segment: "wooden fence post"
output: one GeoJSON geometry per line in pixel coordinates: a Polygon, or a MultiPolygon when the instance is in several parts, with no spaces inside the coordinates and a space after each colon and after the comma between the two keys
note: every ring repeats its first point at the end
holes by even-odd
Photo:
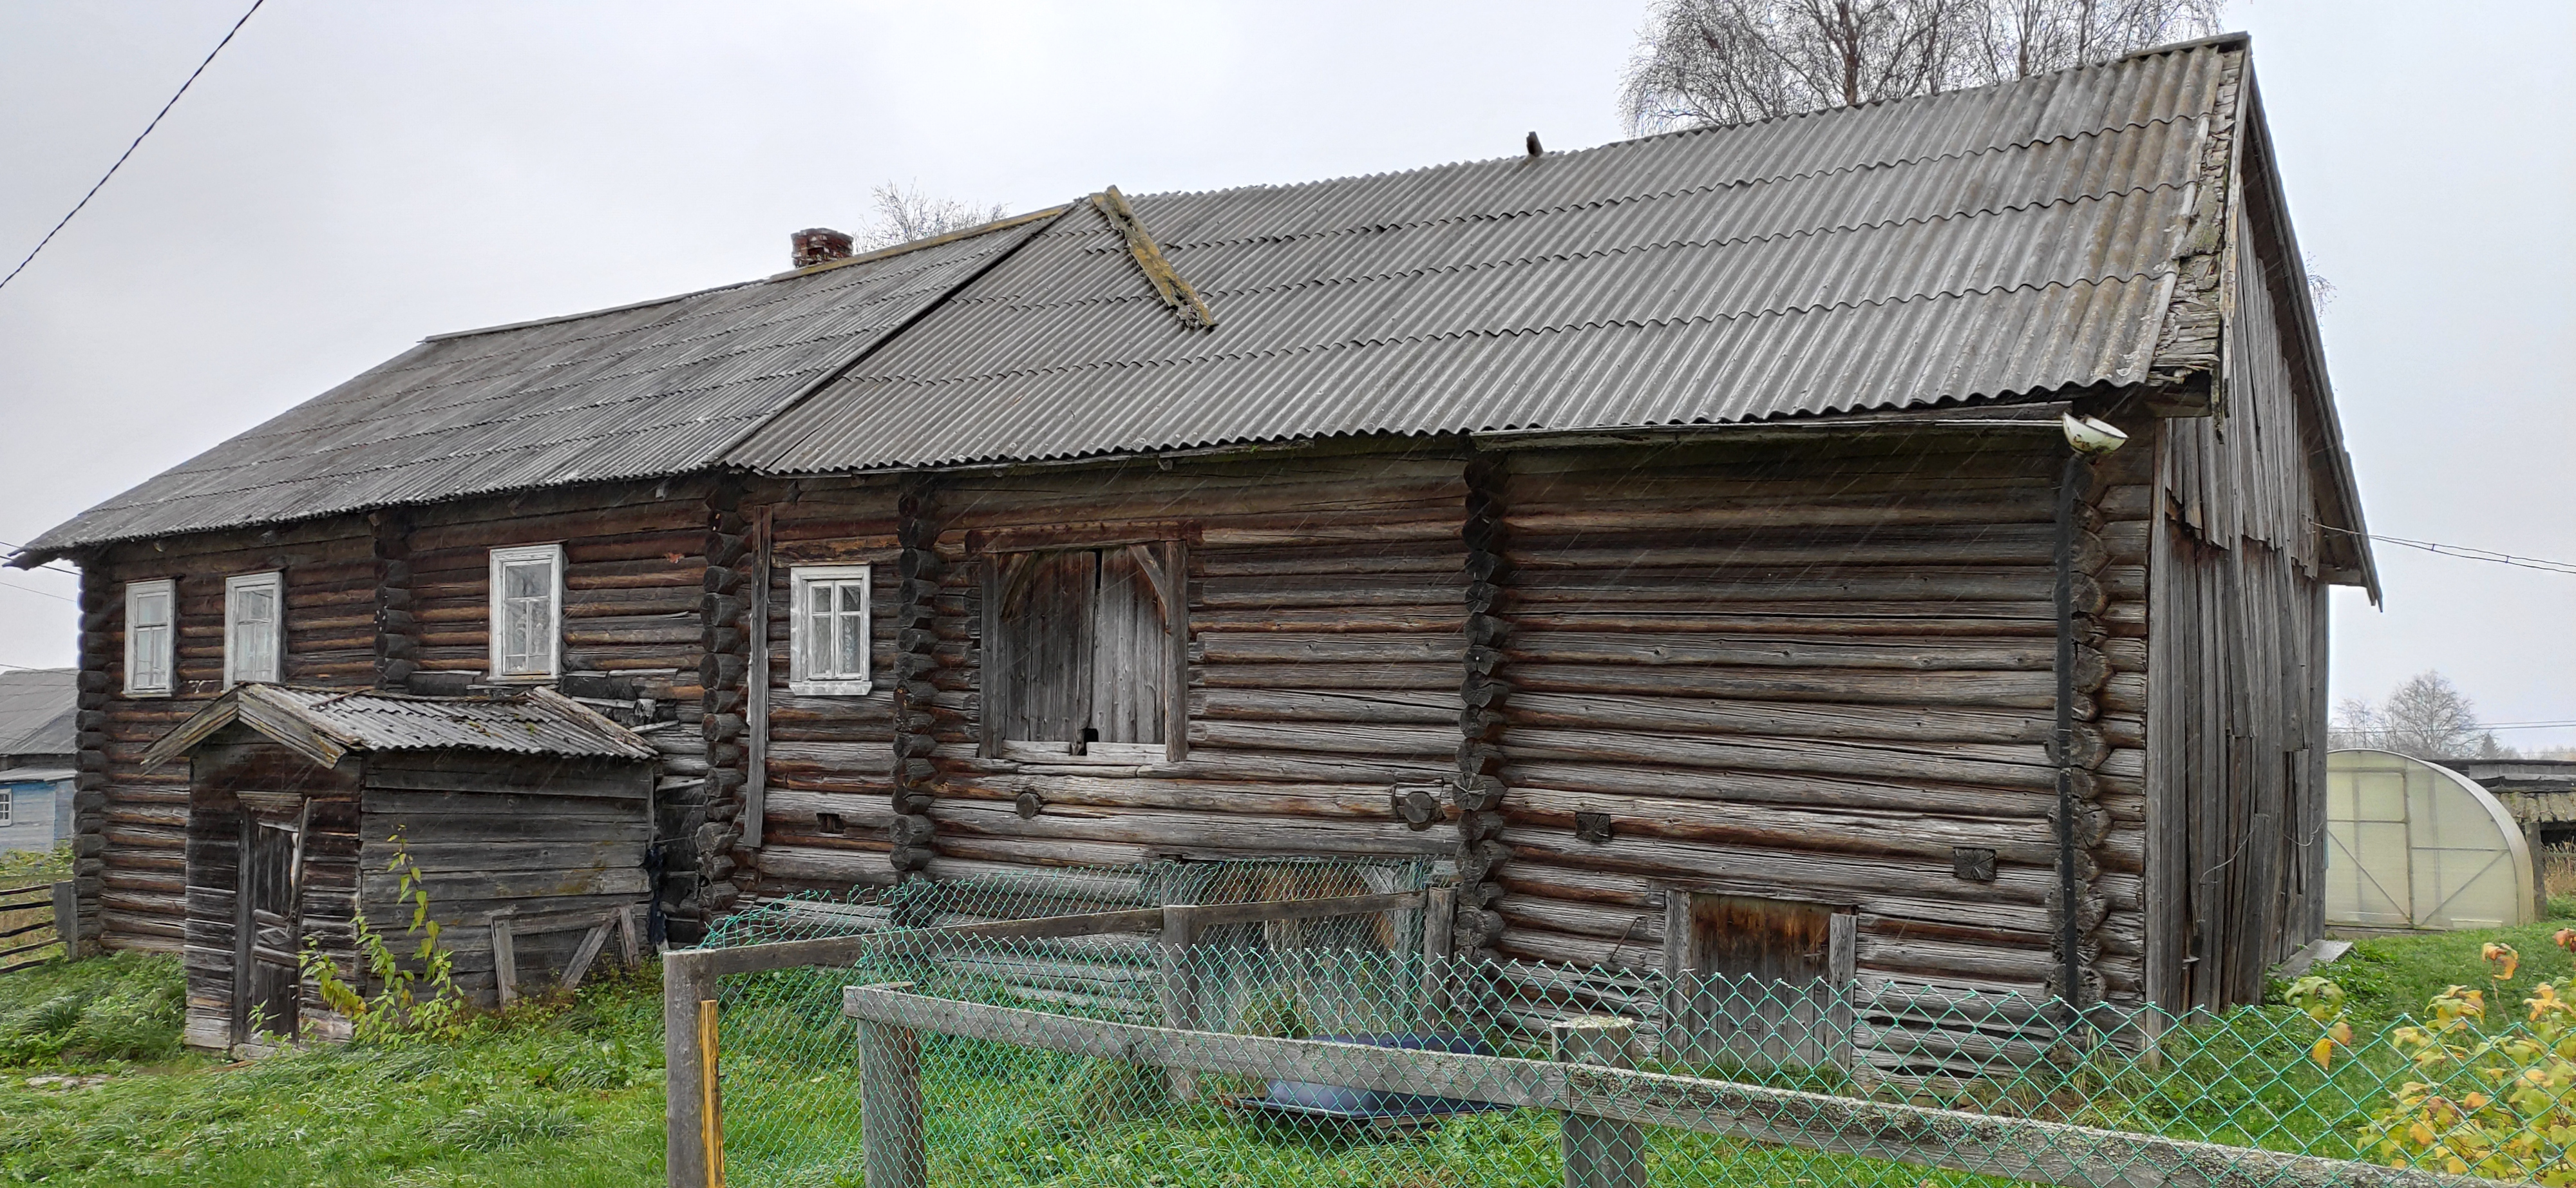
{"type": "Polygon", "coordinates": [[[713,997],[699,1001],[697,1036],[700,1060],[699,1124],[704,1181],[708,1188],[725,1188],[719,1065],[719,1004],[713,997]]]}
{"type": "Polygon", "coordinates": [[[512,909],[502,909],[491,914],[488,918],[496,984],[496,1000],[499,1007],[508,1008],[517,997],[517,978],[514,937],[511,920],[512,909]]]}
{"type": "MultiPolygon", "coordinates": [[[[1191,957],[1199,926],[1195,905],[1171,904],[1162,906],[1163,921],[1158,950],[1162,1014],[1165,1027],[1192,1031],[1198,1027],[1197,972],[1191,957]]],[[[1196,1100],[1196,1074],[1190,1070],[1167,1069],[1170,1096],[1179,1103],[1196,1100]]]]}
{"type": "Polygon", "coordinates": [[[1425,892],[1422,938],[1423,962],[1423,1003],[1426,1026],[1436,1030],[1445,1025],[1448,1015],[1454,929],[1455,887],[1435,887],[1425,892]]]}
{"type": "MultiPolygon", "coordinates": [[[[1565,1188],[1647,1188],[1643,1130],[1635,1124],[1566,1113],[1560,1122],[1565,1188]]],[[[1633,1020],[1604,1016],[1589,1016],[1560,1020],[1550,1026],[1552,1055],[1556,1061],[1626,1069],[1633,1067],[1632,1046],[1635,1024],[1633,1020]]]]}
{"type": "Polygon", "coordinates": [[[915,1030],[861,1020],[858,1025],[862,1072],[862,1157],[866,1188],[923,1188],[927,1184],[923,1110],[919,1073],[919,1038],[915,1030]]]}
{"type": "Polygon", "coordinates": [[[666,1173],[668,1188],[716,1188],[706,1180],[706,1153],[703,1146],[702,1119],[706,1073],[699,1033],[700,1003],[711,996],[716,980],[704,970],[707,951],[672,951],[663,960],[666,1081],[666,1173]]]}
{"type": "Polygon", "coordinates": [[[54,882],[51,886],[54,928],[63,948],[63,959],[67,962],[79,959],[83,955],[80,946],[76,885],[72,880],[54,882]]]}

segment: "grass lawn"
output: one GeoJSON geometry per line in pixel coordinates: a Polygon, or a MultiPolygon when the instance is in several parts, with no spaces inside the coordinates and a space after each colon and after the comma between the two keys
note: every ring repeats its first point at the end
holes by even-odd
{"type": "Polygon", "coordinates": [[[657,976],[652,970],[586,987],[573,1003],[528,1006],[479,1021],[462,1041],[320,1049],[241,1064],[182,1051],[178,1045],[183,983],[175,960],[119,955],[0,977],[0,1182],[63,1185],[291,1185],[636,1188],[662,1183],[660,1032],[657,976]]]}
{"type": "MultiPolygon", "coordinates": [[[[240,1064],[179,1049],[182,980],[174,960],[122,955],[0,976],[0,1183],[84,1185],[650,1186],[663,1181],[658,973],[653,967],[594,983],[569,1002],[531,1004],[475,1021],[461,1040],[333,1047],[240,1064]]],[[[1530,1111],[1465,1117],[1409,1140],[1361,1142],[1322,1132],[1252,1122],[1216,1105],[1171,1108],[1119,1066],[934,1039],[924,1056],[934,1181],[945,1184],[1093,1184],[1470,1185],[1556,1182],[1556,1120],[1530,1111]]],[[[2118,1087],[2118,1100],[2079,1120],[2329,1155],[2404,1073],[2393,1052],[2363,1050],[2324,1073],[2299,1058],[2314,1025],[2275,1005],[2192,1030],[2155,1077],[2118,1087]]],[[[734,1184],[826,1188],[858,1184],[855,1054],[828,1030],[836,1012],[823,995],[813,1011],[727,1013],[727,1116],[734,1184]]],[[[2523,952],[2522,972],[2490,999],[2514,1004],[2540,981],[2576,981],[2576,958],[2548,942],[2557,922],[2510,930],[2368,940],[2323,972],[2347,988],[2357,1031],[2377,1034],[2451,983],[2487,984],[2478,947],[2500,939],[2523,952]]],[[[1964,1184],[1970,1177],[1658,1131],[1648,1157],[1683,1183],[1964,1184]]]]}

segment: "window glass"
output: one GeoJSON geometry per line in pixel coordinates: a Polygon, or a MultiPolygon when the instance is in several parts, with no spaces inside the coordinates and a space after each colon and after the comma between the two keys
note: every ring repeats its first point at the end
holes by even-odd
{"type": "Polygon", "coordinates": [[[493,556],[491,624],[494,677],[549,677],[556,674],[561,556],[559,545],[495,550],[493,556]]]}
{"type": "Polygon", "coordinates": [[[226,683],[249,681],[274,682],[280,679],[282,575],[275,573],[237,576],[227,579],[226,624],[226,683]]]}
{"type": "Polygon", "coordinates": [[[129,583],[127,590],[126,623],[126,690],[135,694],[160,694],[169,692],[172,686],[174,583],[170,578],[153,581],[129,583]]]}
{"type": "Polygon", "coordinates": [[[869,693],[869,566],[801,566],[791,570],[791,690],[806,695],[849,695],[869,693]]]}

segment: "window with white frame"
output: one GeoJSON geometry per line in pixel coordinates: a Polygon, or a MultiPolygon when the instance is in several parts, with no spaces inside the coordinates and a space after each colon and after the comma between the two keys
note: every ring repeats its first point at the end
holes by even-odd
{"type": "Polygon", "coordinates": [[[12,822],[12,804],[14,796],[14,789],[0,786],[0,827],[9,826],[12,822]]]}
{"type": "Polygon", "coordinates": [[[225,622],[225,686],[245,682],[278,682],[280,678],[283,631],[283,585],[280,571],[231,576],[226,579],[225,622]]]}
{"type": "Polygon", "coordinates": [[[127,583],[125,601],[125,693],[135,696],[166,696],[172,691],[174,660],[175,579],[160,579],[127,583]]]}
{"type": "Polygon", "coordinates": [[[791,692],[801,695],[864,695],[870,692],[870,653],[869,566],[865,565],[798,566],[791,569],[792,599],[790,669],[791,692]]]}
{"type": "Polygon", "coordinates": [[[491,679],[509,681],[549,680],[559,674],[563,557],[560,544],[494,549],[490,555],[489,642],[491,679]]]}

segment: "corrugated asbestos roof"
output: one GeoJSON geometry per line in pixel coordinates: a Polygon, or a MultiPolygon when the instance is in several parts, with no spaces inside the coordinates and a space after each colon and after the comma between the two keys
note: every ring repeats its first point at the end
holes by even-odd
{"type": "Polygon", "coordinates": [[[2194,46],[2002,86],[1559,153],[1301,185],[1133,197],[1132,206],[1177,270],[1216,310],[1213,331],[1186,330],[1153,297],[1106,219],[1080,208],[733,453],[736,463],[780,473],[1057,457],[1347,434],[1409,434],[1701,424],[1925,405],[2143,380],[2169,298],[2168,286],[2223,65],[2243,44],[2194,46]]]}
{"type": "Polygon", "coordinates": [[[0,755],[70,755],[76,750],[77,669],[29,669],[0,671],[0,755]]]}
{"type": "Polygon", "coordinates": [[[49,531],[25,546],[28,556],[79,545],[270,522],[575,482],[681,473],[710,465],[753,428],[1043,225],[1042,219],[879,258],[574,317],[438,337],[49,531]]]}
{"type": "Polygon", "coordinates": [[[19,563],[82,545],[588,480],[667,475],[722,463],[778,474],[1039,459],[1340,435],[1593,430],[1893,410],[2142,381],[2152,360],[2222,73],[2246,48],[2230,37],[1995,87],[1612,144],[1595,149],[1304,184],[1134,197],[1132,207],[1172,265],[1216,310],[1214,330],[1187,329],[1162,306],[1116,229],[1087,203],[1057,217],[858,264],[557,321],[434,340],[37,538],[19,563]]]}
{"type": "Polygon", "coordinates": [[[438,698],[247,683],[232,688],[146,750],[144,765],[164,763],[237,720],[329,767],[345,752],[460,749],[543,755],[644,760],[659,755],[645,740],[578,702],[543,687],[490,698],[438,698]]]}

